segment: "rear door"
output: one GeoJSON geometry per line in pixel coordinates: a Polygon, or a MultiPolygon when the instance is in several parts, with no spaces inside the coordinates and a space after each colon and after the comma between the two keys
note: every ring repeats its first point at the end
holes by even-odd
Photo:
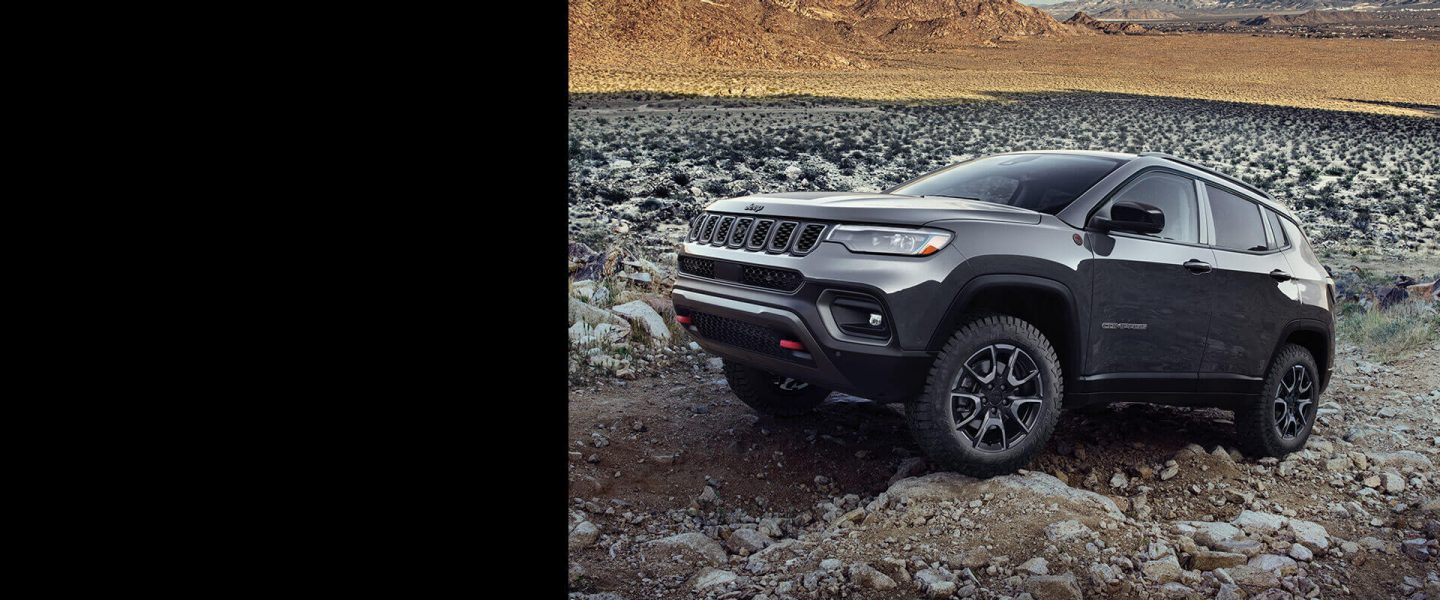
{"type": "Polygon", "coordinates": [[[1214,278],[1219,291],[1213,299],[1214,312],[1200,367],[1200,390],[1215,392],[1250,392],[1258,389],[1280,334],[1294,311],[1297,289],[1283,251],[1291,243],[1284,231],[1273,231],[1265,216],[1268,211],[1242,194],[1207,182],[1203,187],[1203,204],[1208,212],[1215,255],[1214,278]]]}
{"type": "Polygon", "coordinates": [[[1109,207],[1118,201],[1135,201],[1156,206],[1165,213],[1165,228],[1158,235],[1121,232],[1090,233],[1095,258],[1089,345],[1084,380],[1092,384],[1086,387],[1101,391],[1158,392],[1192,392],[1210,321],[1215,282],[1209,273],[1215,253],[1203,243],[1197,181],[1173,171],[1156,169],[1142,172],[1123,185],[1095,214],[1108,217],[1109,207]]]}

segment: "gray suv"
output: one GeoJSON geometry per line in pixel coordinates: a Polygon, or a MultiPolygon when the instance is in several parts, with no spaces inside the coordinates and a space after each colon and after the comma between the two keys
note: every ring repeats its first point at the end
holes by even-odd
{"type": "Polygon", "coordinates": [[[1170,155],[1038,150],[981,157],[930,173],[882,193],[813,192],[765,194],[715,201],[694,219],[679,258],[680,276],[672,293],[677,319],[708,351],[723,357],[729,386],[740,399],[760,412],[783,416],[803,414],[820,404],[832,390],[886,402],[903,402],[915,440],[937,466],[985,478],[1023,467],[1044,446],[1064,408],[1116,401],[1219,407],[1234,410],[1239,445],[1254,456],[1281,456],[1304,446],[1333,366],[1334,287],[1292,213],[1252,185],[1170,155]]]}

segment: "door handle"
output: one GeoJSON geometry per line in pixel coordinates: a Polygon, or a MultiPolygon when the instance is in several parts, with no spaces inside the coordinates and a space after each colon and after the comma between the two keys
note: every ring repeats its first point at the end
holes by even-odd
{"type": "Polygon", "coordinates": [[[1196,274],[1202,274],[1210,272],[1212,270],[1212,266],[1208,263],[1198,260],[1192,259],[1183,263],[1184,268],[1196,274]]]}
{"type": "Polygon", "coordinates": [[[1276,269],[1270,272],[1270,276],[1277,281],[1282,282],[1291,280],[1293,277],[1288,273],[1280,269],[1276,269]]]}

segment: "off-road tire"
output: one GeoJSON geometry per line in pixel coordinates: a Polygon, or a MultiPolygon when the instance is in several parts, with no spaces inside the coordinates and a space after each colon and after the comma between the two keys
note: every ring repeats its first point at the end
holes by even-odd
{"type": "Polygon", "coordinates": [[[1237,432],[1237,443],[1244,453],[1253,457],[1282,457],[1303,447],[1312,431],[1320,400],[1319,389],[1319,373],[1315,359],[1307,349],[1295,344],[1284,344],[1273,357],[1265,378],[1262,395],[1237,408],[1234,414],[1237,432]],[[1314,389],[1311,398],[1313,405],[1308,420],[1293,438],[1284,438],[1276,426],[1276,396],[1283,379],[1297,364],[1307,369],[1314,389]]]}
{"type": "MultiPolygon", "coordinates": [[[[931,367],[924,392],[905,407],[912,435],[935,467],[982,478],[1011,473],[1027,464],[1047,443],[1058,422],[1063,394],[1063,377],[1057,355],[1047,338],[1031,324],[1015,317],[1002,315],[977,315],[960,327],[947,343],[931,367]],[[997,344],[1003,344],[1024,350],[1041,378],[1040,409],[1024,438],[1000,451],[981,451],[973,447],[974,442],[957,428],[951,394],[967,361],[979,350],[997,344]]],[[[988,432],[981,430],[980,437],[986,436],[988,432]]]]}
{"type": "Polygon", "coordinates": [[[776,384],[774,375],[763,370],[725,360],[724,365],[724,372],[730,388],[740,400],[758,412],[779,417],[794,417],[808,414],[828,397],[830,391],[810,384],[799,390],[783,390],[776,384]]]}

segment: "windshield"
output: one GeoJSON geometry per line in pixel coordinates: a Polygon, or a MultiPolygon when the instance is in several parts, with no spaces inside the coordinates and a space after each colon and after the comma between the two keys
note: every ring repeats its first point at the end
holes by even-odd
{"type": "Polygon", "coordinates": [[[1122,164],[1119,160],[1092,156],[1060,154],[1010,154],[971,160],[924,176],[893,189],[888,193],[905,195],[958,197],[1014,206],[1049,214],[1056,214],[1099,181],[1122,164]]]}

